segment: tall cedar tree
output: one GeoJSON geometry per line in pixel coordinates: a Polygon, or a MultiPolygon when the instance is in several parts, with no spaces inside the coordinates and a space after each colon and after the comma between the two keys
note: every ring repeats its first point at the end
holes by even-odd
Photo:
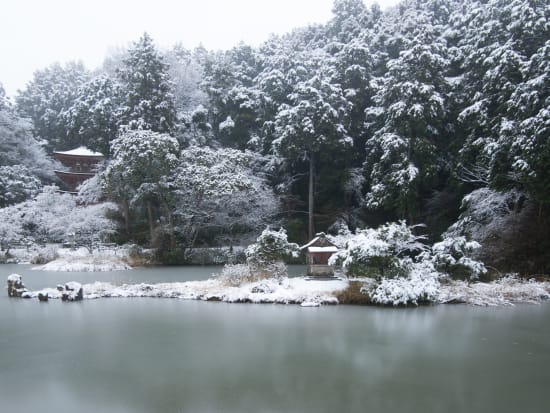
{"type": "Polygon", "coordinates": [[[171,133],[175,130],[176,116],[174,98],[171,92],[172,85],[169,79],[168,70],[168,65],[164,63],[163,58],[157,51],[149,34],[145,33],[128,51],[128,55],[123,61],[123,67],[116,71],[122,86],[126,99],[122,112],[122,123],[127,125],[131,129],[151,130],[162,133],[171,133]]]}

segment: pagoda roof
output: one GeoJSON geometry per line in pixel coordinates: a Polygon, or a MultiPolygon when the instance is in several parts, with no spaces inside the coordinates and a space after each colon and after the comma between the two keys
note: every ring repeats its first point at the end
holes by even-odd
{"type": "Polygon", "coordinates": [[[93,151],[84,146],[80,146],[80,147],[67,151],[54,151],[54,155],[55,154],[74,156],[98,157],[104,157],[103,153],[93,151]]]}

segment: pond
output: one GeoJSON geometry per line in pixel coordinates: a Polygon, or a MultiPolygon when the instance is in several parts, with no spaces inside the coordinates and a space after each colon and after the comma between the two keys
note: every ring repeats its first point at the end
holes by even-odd
{"type": "MultiPolygon", "coordinates": [[[[9,299],[4,290],[0,298],[0,410],[8,412],[52,411],[61,412],[335,412],[543,412],[548,410],[550,373],[550,303],[502,308],[481,308],[453,305],[405,309],[341,306],[302,308],[298,306],[235,304],[146,298],[89,300],[78,303],[9,299]]],[[[21,273],[28,288],[36,289],[67,281],[158,282],[203,279],[220,269],[208,267],[170,267],[108,273],[44,273],[30,270],[28,266],[0,265],[0,281],[13,272],[21,273]]]]}

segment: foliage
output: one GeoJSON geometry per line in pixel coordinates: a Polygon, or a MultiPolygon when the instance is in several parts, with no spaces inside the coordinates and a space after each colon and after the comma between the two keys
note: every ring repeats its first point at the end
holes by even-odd
{"type": "Polygon", "coordinates": [[[353,234],[349,233],[333,240],[342,248],[330,258],[329,265],[341,265],[351,276],[364,276],[379,279],[383,277],[393,278],[407,273],[409,265],[402,260],[409,255],[417,255],[428,248],[423,242],[426,237],[413,234],[414,228],[406,225],[405,220],[398,223],[390,223],[383,225],[376,229],[359,229],[353,234]]]}
{"type": "Polygon", "coordinates": [[[372,302],[377,304],[398,306],[401,305],[417,305],[423,303],[427,303],[436,301],[439,291],[439,274],[429,262],[423,261],[416,263],[409,259],[404,262],[406,269],[406,276],[393,278],[383,277],[379,282],[367,283],[362,289],[363,293],[368,294],[372,302]]]}
{"type": "Polygon", "coordinates": [[[45,186],[39,194],[32,199],[0,210],[0,243],[5,250],[9,245],[35,243],[39,244],[67,242],[85,246],[92,250],[97,242],[105,241],[114,232],[115,226],[114,222],[107,218],[106,214],[113,209],[114,205],[107,203],[88,205],[77,205],[75,197],[68,194],[60,193],[56,186],[45,186]]]}
{"type": "MultiPolygon", "coordinates": [[[[32,179],[31,176],[39,179],[42,181],[50,181],[54,179],[54,175],[53,171],[56,165],[47,155],[44,149],[44,141],[40,141],[32,135],[32,124],[27,120],[21,118],[9,108],[0,111],[0,166],[21,167],[26,169],[25,175],[32,179]]],[[[20,175],[21,180],[26,178],[22,175],[20,175]]]]}
{"type": "Polygon", "coordinates": [[[19,115],[32,119],[34,135],[40,139],[44,139],[50,149],[65,150],[74,148],[76,145],[66,133],[67,125],[65,114],[74,103],[80,86],[87,81],[89,74],[81,63],[70,62],[63,66],[56,63],[42,70],[36,71],[32,81],[27,84],[25,89],[19,92],[16,98],[16,105],[19,115]]]}
{"type": "Polygon", "coordinates": [[[229,237],[252,232],[272,220],[278,208],[277,200],[262,174],[254,170],[254,160],[251,154],[229,149],[216,150],[204,147],[191,147],[181,151],[178,165],[162,184],[169,192],[169,201],[173,207],[175,231],[180,238],[182,246],[186,248],[192,247],[198,235],[210,231],[225,233],[229,237]]]}
{"type": "Polygon", "coordinates": [[[145,33],[128,51],[127,56],[123,61],[123,67],[118,69],[117,74],[121,84],[122,92],[126,99],[122,108],[122,124],[128,125],[132,129],[147,129],[158,132],[169,133],[174,130],[176,118],[173,95],[171,91],[171,85],[168,73],[168,67],[163,58],[157,51],[149,34],[145,33]]]}
{"type": "Polygon", "coordinates": [[[456,237],[449,236],[444,238],[441,242],[435,243],[432,247],[431,259],[435,266],[440,272],[449,274],[454,277],[466,277],[469,279],[475,279],[488,271],[483,263],[472,258],[472,253],[482,246],[476,241],[467,241],[466,237],[462,236],[456,237]]]}
{"type": "Polygon", "coordinates": [[[23,201],[36,195],[41,187],[41,183],[39,179],[31,173],[27,167],[20,165],[16,165],[14,166],[0,166],[0,208],[23,201]]]}
{"type": "Polygon", "coordinates": [[[122,92],[120,86],[108,76],[100,75],[83,84],[79,89],[72,105],[64,114],[67,125],[67,133],[75,147],[83,145],[106,156],[110,155],[110,142],[115,139],[120,125],[122,98],[122,92]]]}
{"type": "Polygon", "coordinates": [[[253,273],[249,265],[247,264],[226,264],[223,268],[220,274],[215,277],[223,283],[230,286],[235,287],[241,286],[243,284],[249,283],[257,281],[257,277],[253,273]]]}
{"type": "Polygon", "coordinates": [[[267,228],[262,231],[262,232],[254,244],[250,245],[246,250],[246,254],[248,263],[262,267],[266,267],[279,261],[282,261],[288,257],[297,255],[298,251],[298,245],[294,243],[289,243],[285,229],[281,228],[277,231],[267,228]]]}

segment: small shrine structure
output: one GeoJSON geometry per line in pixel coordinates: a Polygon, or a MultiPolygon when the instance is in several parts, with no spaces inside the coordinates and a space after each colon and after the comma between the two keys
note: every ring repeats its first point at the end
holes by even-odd
{"type": "Polygon", "coordinates": [[[83,146],[81,147],[67,151],[57,151],[53,152],[55,158],[69,169],[65,171],[54,171],[58,177],[66,186],[70,192],[76,192],[78,186],[88,179],[92,178],[96,173],[99,166],[105,159],[103,153],[95,152],[83,146]]]}
{"type": "Polygon", "coordinates": [[[329,258],[338,251],[337,247],[327,239],[325,233],[319,233],[312,241],[299,248],[306,252],[307,275],[314,277],[330,277],[334,276],[334,268],[328,264],[329,258]]]}

